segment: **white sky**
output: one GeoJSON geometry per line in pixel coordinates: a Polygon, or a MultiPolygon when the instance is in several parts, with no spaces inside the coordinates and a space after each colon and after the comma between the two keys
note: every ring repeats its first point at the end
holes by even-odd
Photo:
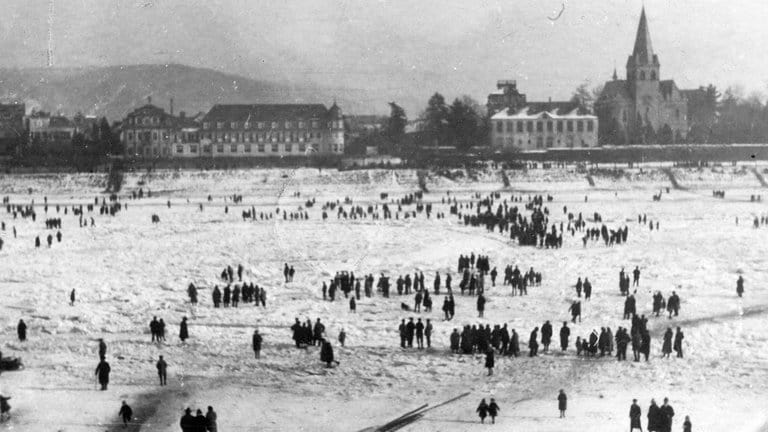
{"type": "MultiPolygon", "coordinates": [[[[500,78],[518,79],[518,86],[531,100],[568,99],[574,87],[588,78],[594,85],[609,78],[615,63],[621,77],[633,43],[642,4],[641,0],[343,0],[333,1],[311,0],[56,0],[53,24],[55,66],[103,65],[174,62],[217,69],[254,78],[292,82],[312,82],[320,85],[368,89],[371,106],[386,110],[386,101],[416,95],[425,101],[433,91],[440,91],[450,98],[466,92],[482,102],[500,78]],[[548,20],[562,8],[566,8],[557,21],[548,20]]],[[[738,83],[748,91],[768,91],[768,2],[753,0],[646,0],[645,4],[654,49],[660,58],[662,79],[674,78],[682,89],[712,83],[721,88],[738,83]]],[[[48,40],[48,0],[4,0],[0,20],[0,67],[45,66],[48,40]]]]}

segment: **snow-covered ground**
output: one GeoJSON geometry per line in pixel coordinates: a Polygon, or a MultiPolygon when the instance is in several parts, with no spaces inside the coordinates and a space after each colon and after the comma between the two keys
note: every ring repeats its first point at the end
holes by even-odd
{"type": "Polygon", "coordinates": [[[0,220],[6,222],[0,259],[2,355],[22,357],[26,368],[0,376],[0,393],[12,395],[13,417],[0,430],[29,431],[103,431],[117,427],[120,400],[128,400],[146,431],[176,431],[184,407],[217,409],[220,430],[353,431],[384,423],[426,403],[434,405],[468,390],[469,397],[434,410],[404,431],[484,431],[473,411],[481,398],[495,397],[501,408],[498,430],[565,431],[626,431],[631,400],[638,398],[645,414],[651,398],[669,398],[677,413],[673,430],[681,430],[683,417],[689,414],[696,430],[758,431],[768,423],[768,245],[768,228],[752,229],[752,218],[768,214],[767,202],[750,202],[750,195],[765,194],[753,172],[741,167],[672,170],[684,190],[672,190],[653,203],[652,195],[671,186],[667,174],[653,168],[625,170],[619,175],[593,174],[594,187],[576,169],[507,171],[512,188],[504,189],[501,172],[490,170],[453,178],[429,175],[424,201],[447,213],[441,199],[448,191],[462,201],[477,192],[501,191],[502,195],[552,194],[550,221],[564,221],[563,207],[587,217],[598,211],[608,227],[629,226],[629,243],[611,248],[566,235],[563,249],[551,250],[517,246],[499,234],[460,224],[457,219],[341,220],[320,218],[322,202],[351,198],[355,204],[381,203],[380,192],[395,199],[419,189],[414,171],[257,170],[128,174],[122,195],[142,187],[154,197],[129,201],[127,210],[113,217],[94,214],[95,227],[78,228],[77,216],[55,212],[55,204],[86,204],[102,194],[106,179],[100,175],[24,175],[0,177],[0,194],[19,204],[36,201],[38,220],[15,219],[0,208],[0,220]],[[650,363],[578,358],[573,349],[535,358],[497,358],[495,374],[487,378],[483,356],[456,356],[447,349],[449,332],[466,324],[507,324],[519,332],[523,352],[531,329],[549,319],[557,332],[567,313],[576,277],[588,277],[594,286],[593,299],[584,306],[583,322],[572,325],[572,341],[596,328],[622,325],[623,300],[617,289],[618,271],[642,268],[637,309],[649,315],[652,291],[677,292],[683,300],[679,318],[651,318],[652,356],[650,363]],[[485,319],[476,318],[474,298],[458,296],[455,321],[442,321],[442,296],[434,298],[433,313],[407,313],[400,310],[400,301],[412,304],[412,298],[362,298],[354,315],[345,301],[323,302],[319,286],[339,270],[396,276],[423,270],[429,289],[435,272],[454,272],[459,253],[489,254],[492,267],[513,264],[543,272],[543,286],[530,288],[528,297],[512,297],[508,287],[489,288],[485,319]],[[244,264],[246,280],[267,288],[267,310],[246,303],[237,309],[213,309],[210,292],[224,266],[244,264]],[[295,319],[323,320],[341,366],[324,369],[317,349],[295,350],[288,327],[295,319]],[[399,349],[398,322],[413,315],[434,320],[433,348],[422,351],[399,349]],[[242,221],[241,211],[255,206],[258,211],[295,210],[310,197],[318,200],[307,221],[242,221]],[[685,359],[660,359],[661,335],[668,325],[683,327],[685,359]],[[48,196],[48,217],[63,218],[63,242],[35,249],[34,236],[45,237],[43,199],[48,196]],[[97,338],[105,338],[113,372],[109,391],[96,391],[97,338]],[[154,315],[167,321],[168,343],[151,344],[148,324],[154,315]],[[158,387],[154,364],[161,353],[169,364],[169,386],[158,387]],[[261,360],[254,360],[249,342],[255,327],[265,336],[261,360]],[[558,419],[556,392],[562,388],[569,396],[568,419],[558,419]],[[191,339],[183,346],[177,338],[181,316],[189,317],[191,339]],[[191,281],[200,288],[201,305],[190,307],[185,290],[191,281]],[[287,261],[298,270],[294,283],[282,284],[282,265],[287,261]],[[28,323],[28,342],[17,342],[15,328],[20,317],[28,323]],[[660,232],[636,223],[639,212],[660,223],[660,232]],[[739,273],[746,279],[746,297],[737,299],[734,285],[739,273]],[[341,348],[335,340],[341,327],[347,332],[347,347],[341,348]],[[225,196],[243,194],[243,203],[234,205],[225,196]],[[68,306],[70,289],[77,289],[78,302],[68,306]],[[726,199],[712,198],[712,189],[726,190],[726,199]],[[160,224],[150,223],[152,213],[160,216],[160,224]]]}

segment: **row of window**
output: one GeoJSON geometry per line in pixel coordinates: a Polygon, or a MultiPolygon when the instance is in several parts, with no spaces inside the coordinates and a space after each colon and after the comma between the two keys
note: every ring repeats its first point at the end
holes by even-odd
{"type": "Polygon", "coordinates": [[[233,133],[209,133],[203,133],[204,138],[217,142],[244,142],[248,143],[263,142],[303,142],[315,139],[321,139],[323,135],[319,132],[292,132],[246,133],[239,132],[233,133]]]}
{"type": "Polygon", "coordinates": [[[554,132],[555,127],[558,132],[574,132],[574,123],[577,132],[584,132],[585,128],[589,133],[594,131],[594,120],[549,120],[545,121],[541,120],[536,121],[528,120],[505,120],[507,121],[496,120],[496,133],[504,133],[504,125],[506,122],[506,129],[507,133],[530,133],[534,132],[534,127],[536,132],[544,132],[545,128],[547,132],[554,132]]]}
{"type": "MultiPolygon", "coordinates": [[[[269,129],[278,129],[282,123],[284,129],[306,129],[309,124],[312,129],[320,129],[320,121],[312,120],[311,122],[299,121],[290,121],[280,122],[274,121],[269,123],[269,129]]],[[[233,130],[244,129],[246,130],[251,129],[255,126],[255,128],[261,130],[267,127],[267,122],[256,122],[255,124],[250,122],[228,122],[229,128],[233,130]]],[[[342,128],[344,124],[340,121],[330,121],[325,125],[329,128],[342,128]]],[[[215,129],[224,129],[227,123],[222,121],[215,122],[215,129]]],[[[207,121],[203,123],[203,130],[210,130],[214,124],[207,121]]]]}
{"type": "MultiPolygon", "coordinates": [[[[132,117],[128,118],[128,125],[160,125],[161,121],[160,117],[155,116],[153,117],[132,117]]],[[[167,118],[164,123],[166,126],[172,124],[170,118],[167,118]]]]}
{"type": "MultiPolygon", "coordinates": [[[[269,152],[276,153],[280,153],[280,145],[276,144],[267,145],[263,144],[254,145],[246,144],[242,146],[242,153],[264,153],[269,152]]],[[[196,144],[190,144],[188,152],[193,154],[197,154],[199,150],[205,153],[210,154],[214,148],[216,153],[225,153],[225,145],[219,144],[214,146],[210,145],[205,145],[199,146],[196,144]]],[[[316,144],[307,145],[303,144],[295,145],[288,144],[283,146],[283,153],[293,153],[295,149],[298,154],[306,153],[308,149],[312,152],[318,152],[320,147],[316,144]]],[[[149,147],[144,147],[144,153],[148,155],[151,153],[158,157],[161,153],[166,156],[170,154],[170,147],[165,147],[161,148],[156,146],[151,148],[149,147]]],[[[184,145],[176,145],[175,150],[177,154],[185,154],[184,145]]],[[[234,144],[229,146],[229,153],[239,153],[238,145],[234,144]]],[[[332,151],[337,153],[344,149],[341,145],[333,144],[332,151]]],[[[133,152],[136,153],[139,149],[134,147],[133,152]]]]}
{"type": "Polygon", "coordinates": [[[176,133],[172,135],[166,131],[160,131],[162,132],[154,131],[151,132],[147,131],[127,131],[126,136],[128,142],[132,142],[135,136],[136,140],[138,141],[142,140],[147,141],[151,140],[156,142],[162,137],[162,141],[171,141],[174,143],[196,141],[200,140],[197,133],[189,132],[185,132],[180,134],[176,133]]]}
{"type": "MultiPolygon", "coordinates": [[[[546,137],[546,139],[542,136],[537,136],[535,142],[535,148],[540,149],[545,148],[562,147],[560,138],[555,141],[554,137],[550,136],[546,137]]],[[[505,146],[515,146],[515,140],[511,136],[505,139],[500,137],[496,139],[496,145],[500,147],[505,146]]],[[[566,147],[571,148],[575,147],[575,141],[573,136],[568,136],[566,139],[566,147]]],[[[517,139],[517,145],[520,149],[525,145],[522,139],[517,139]]],[[[590,146],[582,139],[580,139],[580,145],[585,148],[590,146]]],[[[529,138],[527,141],[527,147],[532,147],[533,143],[529,138]]]]}

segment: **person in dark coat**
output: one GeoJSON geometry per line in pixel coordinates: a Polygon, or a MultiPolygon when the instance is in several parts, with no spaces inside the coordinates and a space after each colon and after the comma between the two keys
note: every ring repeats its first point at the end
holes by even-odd
{"type": "Polygon", "coordinates": [[[111,371],[110,364],[106,362],[105,357],[101,357],[98,365],[95,371],[95,375],[97,375],[99,384],[101,385],[101,390],[103,391],[107,390],[107,388],[109,381],[109,375],[111,371]]]}
{"type": "Polygon", "coordinates": [[[737,280],[737,285],[736,289],[737,295],[741,298],[744,292],[744,280],[741,274],[737,280]]]}
{"type": "Polygon", "coordinates": [[[198,409],[194,418],[194,432],[206,432],[207,426],[207,420],[200,409],[198,409]]]}
{"type": "Polygon", "coordinates": [[[460,345],[460,334],[459,334],[457,329],[455,328],[454,327],[453,331],[450,336],[450,348],[452,353],[459,353],[460,345]]]}
{"type": "Polygon", "coordinates": [[[495,424],[495,418],[498,414],[500,410],[500,408],[493,398],[491,398],[490,403],[489,405],[488,403],[488,414],[489,414],[491,418],[492,424],[495,424]]]}
{"type": "Polygon", "coordinates": [[[487,417],[488,413],[488,406],[485,400],[486,399],[482,399],[476,411],[481,419],[481,423],[484,423],[484,419],[487,417]]]}
{"type": "Polygon", "coordinates": [[[681,331],[680,327],[677,327],[677,329],[674,338],[673,348],[677,355],[677,358],[683,358],[682,342],[684,338],[683,332],[681,331]]]}
{"type": "Polygon", "coordinates": [[[194,432],[196,427],[195,421],[195,417],[191,415],[191,410],[188,406],[185,410],[185,414],[181,417],[180,421],[180,425],[182,432],[194,432]]]}
{"type": "Polygon", "coordinates": [[[660,409],[654,400],[652,398],[647,414],[647,421],[648,419],[647,428],[648,432],[661,432],[660,425],[660,409]]]}
{"type": "Polygon", "coordinates": [[[488,376],[491,376],[493,373],[493,369],[495,364],[494,357],[494,350],[490,348],[486,351],[485,367],[488,369],[488,376]]]}
{"type": "Polygon", "coordinates": [[[692,432],[692,424],[689,418],[689,416],[686,416],[683,425],[683,432],[692,432]]]}
{"type": "Polygon", "coordinates": [[[128,423],[132,418],[133,414],[133,412],[131,408],[126,402],[127,401],[122,401],[122,404],[119,413],[119,415],[122,419],[124,424],[124,428],[127,427],[128,423]]]}
{"type": "Polygon", "coordinates": [[[183,344],[187,338],[189,338],[187,322],[187,316],[183,317],[182,321],[180,325],[180,331],[179,336],[183,344]]]}
{"type": "Polygon", "coordinates": [[[480,318],[482,318],[484,312],[486,300],[483,294],[479,294],[477,300],[477,308],[479,315],[480,318]]]}
{"type": "Polygon", "coordinates": [[[17,327],[17,332],[19,341],[23,342],[26,341],[26,334],[27,326],[23,320],[24,319],[20,319],[18,324],[17,327]]]}
{"type": "Polygon", "coordinates": [[[546,321],[541,328],[541,342],[544,348],[544,352],[547,352],[550,344],[553,332],[552,326],[550,322],[546,321]]]}
{"type": "Polygon", "coordinates": [[[75,289],[72,289],[71,293],[70,294],[70,304],[71,306],[74,305],[75,301],[75,289]]]}
{"type": "Polygon", "coordinates": [[[562,351],[566,351],[568,345],[568,341],[570,334],[570,330],[567,326],[567,322],[565,320],[560,330],[560,342],[562,351]]]}
{"type": "Polygon", "coordinates": [[[638,429],[642,432],[641,419],[642,412],[640,407],[637,403],[637,399],[633,399],[633,402],[630,408],[629,414],[630,420],[630,432],[633,432],[634,429],[638,429]]]}
{"type": "Polygon", "coordinates": [[[338,338],[340,344],[343,348],[345,345],[346,337],[346,333],[343,328],[340,331],[338,338]]]}
{"type": "Polygon", "coordinates": [[[252,338],[252,348],[254,352],[256,360],[260,358],[260,354],[262,343],[262,336],[259,334],[258,329],[255,329],[252,338]]]}
{"type": "Polygon", "coordinates": [[[567,407],[567,397],[563,389],[562,388],[559,392],[558,397],[558,408],[560,412],[560,418],[564,418],[567,407]]]}
{"type": "Polygon", "coordinates": [[[671,432],[672,428],[673,418],[675,414],[674,409],[668,403],[668,398],[664,398],[664,404],[659,408],[660,428],[660,432],[671,432]]]}
{"type": "Polygon", "coordinates": [[[668,358],[672,350],[672,341],[673,333],[671,329],[672,328],[668,328],[665,333],[663,337],[662,356],[668,358]]]}
{"type": "Polygon", "coordinates": [[[212,295],[212,299],[214,304],[214,308],[219,308],[221,303],[222,295],[221,291],[217,285],[216,285],[213,290],[212,295]]]}
{"type": "Polygon", "coordinates": [[[349,302],[349,307],[352,313],[356,312],[356,301],[354,296],[351,296],[349,302]]]}
{"type": "Polygon", "coordinates": [[[331,343],[324,339],[320,339],[321,345],[320,358],[322,362],[326,363],[326,367],[331,368],[333,363],[336,362],[334,358],[333,349],[331,343]]]}
{"type": "Polygon", "coordinates": [[[206,414],[207,428],[207,432],[217,432],[217,413],[213,410],[212,406],[208,406],[208,410],[206,414]]]}
{"type": "Polygon", "coordinates": [[[539,327],[535,327],[535,328],[531,333],[529,340],[529,357],[532,357],[537,356],[538,349],[538,345],[539,347],[537,340],[539,327]]]}
{"type": "Polygon", "coordinates": [[[156,364],[156,367],[161,386],[167,385],[167,364],[164,359],[162,355],[160,355],[158,360],[156,364]]]}

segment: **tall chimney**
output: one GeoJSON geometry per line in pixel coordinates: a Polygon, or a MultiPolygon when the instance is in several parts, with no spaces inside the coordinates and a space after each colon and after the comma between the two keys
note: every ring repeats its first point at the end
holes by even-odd
{"type": "Polygon", "coordinates": [[[170,115],[173,115],[174,113],[174,102],[173,98],[170,98],[170,115]]]}

